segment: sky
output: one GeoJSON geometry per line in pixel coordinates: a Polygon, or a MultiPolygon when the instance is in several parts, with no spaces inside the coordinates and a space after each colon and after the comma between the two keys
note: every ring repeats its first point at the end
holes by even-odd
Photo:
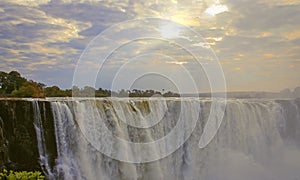
{"type": "Polygon", "coordinates": [[[279,91],[286,88],[294,88],[300,85],[300,0],[146,0],[38,0],[0,0],[0,71],[18,70],[26,78],[45,83],[49,86],[56,85],[62,88],[70,88],[74,85],[88,85],[110,89],[131,89],[136,88],[143,89],[168,90],[186,92],[209,91],[214,85],[215,90],[221,90],[225,87],[229,91],[279,91]]]}

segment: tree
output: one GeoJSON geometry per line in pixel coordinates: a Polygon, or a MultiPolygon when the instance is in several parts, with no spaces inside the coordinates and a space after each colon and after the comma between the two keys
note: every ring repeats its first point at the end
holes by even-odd
{"type": "MultiPolygon", "coordinates": [[[[134,89],[131,91],[122,89],[118,92],[100,88],[96,90],[92,87],[86,86],[82,89],[81,89],[74,85],[72,89],[62,90],[56,86],[48,87],[47,88],[45,84],[32,81],[32,80],[29,81],[21,76],[19,72],[15,71],[12,71],[8,73],[0,71],[0,96],[26,97],[65,97],[69,96],[69,97],[73,96],[82,97],[107,97],[111,96],[128,97],[150,97],[154,95],[161,95],[171,97],[171,96],[176,97],[180,95],[169,91],[166,93],[164,93],[165,89],[161,89],[163,93],[157,91],[151,90],[142,90],[134,89]]],[[[295,90],[294,94],[299,94],[300,90],[299,88],[295,90]]]]}
{"type": "Polygon", "coordinates": [[[106,97],[111,96],[111,91],[109,90],[104,89],[100,88],[97,90],[96,89],[95,96],[98,97],[106,97]]]}
{"type": "Polygon", "coordinates": [[[167,92],[162,95],[165,97],[179,97],[181,96],[177,93],[174,93],[170,91],[167,92]]]}
{"type": "Polygon", "coordinates": [[[122,88],[120,92],[119,90],[119,96],[122,97],[128,97],[129,94],[128,91],[126,91],[123,89],[122,88]]]}
{"type": "Polygon", "coordinates": [[[73,86],[72,89],[72,96],[77,97],[81,95],[80,92],[80,88],[77,86],[73,86]]]}
{"type": "Polygon", "coordinates": [[[26,82],[23,86],[18,89],[20,90],[14,90],[12,93],[13,96],[18,97],[30,97],[39,98],[44,97],[44,94],[42,90],[38,85],[37,83],[32,81],[27,81],[29,82],[26,82]]]}
{"type": "Polygon", "coordinates": [[[21,77],[20,73],[16,71],[11,71],[10,73],[0,72],[0,85],[3,92],[4,90],[5,94],[10,94],[13,92],[11,91],[18,90],[27,80],[25,78],[21,77]]]}
{"type": "Polygon", "coordinates": [[[81,92],[81,96],[86,97],[95,97],[95,88],[89,86],[85,86],[81,92]]]}
{"type": "Polygon", "coordinates": [[[4,72],[0,71],[0,94],[5,94],[6,90],[6,86],[7,82],[6,84],[8,74],[4,72]]]}
{"type": "Polygon", "coordinates": [[[48,97],[64,97],[66,96],[65,92],[60,89],[60,88],[56,86],[51,86],[53,87],[49,87],[45,88],[45,96],[48,97]]]}
{"type": "Polygon", "coordinates": [[[293,94],[295,98],[298,97],[296,98],[300,98],[300,87],[296,87],[294,90],[293,94]]]}

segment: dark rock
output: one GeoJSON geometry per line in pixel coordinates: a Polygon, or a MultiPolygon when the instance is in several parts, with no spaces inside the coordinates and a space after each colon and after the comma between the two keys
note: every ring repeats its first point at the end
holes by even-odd
{"type": "MultiPolygon", "coordinates": [[[[10,169],[18,171],[26,170],[27,171],[40,171],[44,170],[40,166],[40,159],[36,131],[34,125],[34,117],[35,113],[31,101],[19,100],[0,100],[0,168],[3,169],[3,168],[10,169]]],[[[55,138],[55,133],[52,114],[50,104],[49,102],[41,102],[40,100],[39,105],[43,125],[45,140],[45,144],[50,160],[49,160],[52,167],[54,166],[56,157],[57,156],[55,138]]]]}

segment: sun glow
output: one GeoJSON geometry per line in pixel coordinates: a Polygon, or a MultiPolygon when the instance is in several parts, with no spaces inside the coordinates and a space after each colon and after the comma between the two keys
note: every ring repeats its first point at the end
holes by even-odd
{"type": "Polygon", "coordinates": [[[177,27],[166,25],[162,25],[160,29],[161,36],[165,38],[171,39],[172,38],[176,38],[180,36],[180,32],[181,30],[177,27]]]}
{"type": "Polygon", "coordinates": [[[170,64],[174,64],[179,65],[187,64],[187,62],[185,61],[167,61],[166,63],[170,64]]]}
{"type": "Polygon", "coordinates": [[[206,9],[204,13],[211,16],[214,16],[221,13],[226,12],[228,11],[228,7],[225,5],[220,4],[220,2],[218,1],[214,4],[213,4],[206,9]]]}
{"type": "Polygon", "coordinates": [[[186,26],[200,26],[200,23],[198,19],[194,17],[191,17],[190,14],[185,13],[184,15],[175,15],[171,16],[170,20],[171,18],[171,20],[176,22],[180,24],[182,24],[186,26]]]}

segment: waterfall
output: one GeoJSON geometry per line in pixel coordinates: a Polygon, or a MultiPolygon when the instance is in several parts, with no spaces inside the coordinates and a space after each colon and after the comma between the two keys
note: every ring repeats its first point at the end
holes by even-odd
{"type": "MultiPolygon", "coordinates": [[[[52,178],[54,178],[54,175],[50,166],[49,157],[47,152],[46,143],[43,125],[42,116],[40,111],[39,102],[37,101],[32,101],[32,105],[34,112],[34,125],[36,132],[38,146],[38,150],[40,157],[40,164],[43,171],[47,177],[52,178]]],[[[43,102],[43,112],[46,112],[45,104],[43,102]]],[[[45,113],[44,116],[45,118],[45,113]]]]}
{"type": "Polygon", "coordinates": [[[212,101],[208,99],[190,98],[179,99],[175,98],[160,99],[134,98],[130,99],[114,98],[100,98],[95,100],[89,99],[47,99],[51,103],[55,132],[57,153],[55,170],[51,170],[47,158],[47,151],[44,146],[43,129],[39,103],[34,100],[35,121],[41,165],[49,176],[61,179],[131,179],[135,180],[146,179],[184,179],[188,180],[205,179],[211,180],[220,179],[279,179],[300,179],[300,100],[284,100],[228,99],[222,123],[215,136],[206,147],[199,148],[199,143],[211,111],[212,101]],[[156,146],[138,146],[139,143],[147,144],[158,141],[171,134],[168,141],[160,143],[156,146]],[[144,163],[133,163],[128,160],[142,160],[144,163]]]}

